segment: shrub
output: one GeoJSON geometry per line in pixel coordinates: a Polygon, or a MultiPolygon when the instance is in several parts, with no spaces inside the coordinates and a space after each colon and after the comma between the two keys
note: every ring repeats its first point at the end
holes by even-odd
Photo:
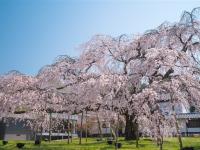
{"type": "Polygon", "coordinates": [[[35,141],[35,145],[40,145],[41,143],[42,142],[38,139],[36,140],[35,141]]]}
{"type": "Polygon", "coordinates": [[[110,145],[112,145],[113,141],[112,140],[108,140],[107,143],[110,145]]]}
{"type": "Polygon", "coordinates": [[[122,147],[122,144],[120,143],[115,143],[115,147],[120,148],[122,147]]]}
{"type": "Polygon", "coordinates": [[[25,144],[26,143],[18,143],[17,142],[16,147],[20,148],[23,148],[25,144]]]}
{"type": "Polygon", "coordinates": [[[194,150],[194,148],[192,147],[186,147],[182,148],[182,150],[194,150]]]}
{"type": "Polygon", "coordinates": [[[9,144],[8,143],[8,141],[2,141],[3,145],[9,144]]]}

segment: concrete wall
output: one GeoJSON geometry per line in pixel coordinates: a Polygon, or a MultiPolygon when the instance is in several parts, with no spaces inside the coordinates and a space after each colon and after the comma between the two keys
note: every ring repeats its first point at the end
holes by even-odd
{"type": "Polygon", "coordinates": [[[6,125],[4,132],[4,140],[29,140],[33,139],[33,133],[30,127],[28,127],[24,125],[25,123],[25,121],[16,121],[16,123],[13,119],[9,119],[6,125]]]}
{"type": "Polygon", "coordinates": [[[18,134],[12,133],[14,134],[5,134],[4,140],[28,140],[27,137],[27,135],[22,133],[23,134],[18,134]]]}
{"type": "Polygon", "coordinates": [[[195,133],[199,133],[200,135],[200,127],[196,128],[187,128],[186,125],[186,119],[183,119],[179,120],[179,121],[181,132],[186,134],[187,133],[191,133],[189,134],[195,133]]]}

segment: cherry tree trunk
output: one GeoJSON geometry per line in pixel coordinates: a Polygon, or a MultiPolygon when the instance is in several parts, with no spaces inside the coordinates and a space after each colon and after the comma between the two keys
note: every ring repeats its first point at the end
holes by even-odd
{"type": "Polygon", "coordinates": [[[175,122],[175,124],[177,133],[179,144],[180,150],[182,150],[183,146],[182,139],[179,126],[178,123],[177,119],[175,122]]]}
{"type": "Polygon", "coordinates": [[[67,139],[69,145],[70,140],[70,118],[68,113],[68,118],[67,125],[68,127],[67,128],[68,140],[67,139]]]}
{"type": "Polygon", "coordinates": [[[83,111],[81,114],[81,124],[80,131],[79,144],[82,144],[82,136],[83,124],[83,111]]]}
{"type": "Polygon", "coordinates": [[[100,138],[101,142],[103,138],[103,137],[101,124],[98,113],[96,113],[97,119],[98,127],[100,138]]]}
{"type": "Polygon", "coordinates": [[[85,137],[86,135],[86,142],[87,144],[87,139],[88,129],[87,125],[88,127],[87,120],[87,110],[86,113],[85,119],[86,123],[86,130],[85,128],[86,132],[85,135],[86,133],[85,137]]]}
{"type": "Polygon", "coordinates": [[[51,142],[51,134],[52,130],[51,132],[52,128],[52,113],[50,111],[49,116],[49,142],[51,142]]]}
{"type": "Polygon", "coordinates": [[[135,120],[134,122],[135,116],[133,115],[126,114],[125,117],[126,121],[125,130],[125,140],[136,140],[137,138],[137,134],[138,124],[136,122],[135,120]]]}
{"type": "Polygon", "coordinates": [[[162,150],[163,150],[163,138],[162,136],[159,140],[159,149],[162,150]]]}
{"type": "Polygon", "coordinates": [[[183,148],[182,136],[181,135],[179,126],[178,121],[176,115],[175,108],[174,104],[172,107],[174,119],[175,121],[175,125],[178,138],[180,150],[183,148]]]}
{"type": "Polygon", "coordinates": [[[136,138],[136,148],[140,147],[139,146],[139,129],[137,124],[136,138]]]}
{"type": "Polygon", "coordinates": [[[40,131],[40,139],[38,140],[42,141],[42,138],[43,128],[41,124],[40,131]]]}
{"type": "Polygon", "coordinates": [[[115,142],[116,140],[115,150],[118,150],[118,144],[119,130],[119,113],[117,119],[116,133],[116,137],[115,142]]]}

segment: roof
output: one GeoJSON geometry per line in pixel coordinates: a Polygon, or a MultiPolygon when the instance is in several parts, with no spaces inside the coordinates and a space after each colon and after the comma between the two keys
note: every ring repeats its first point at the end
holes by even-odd
{"type": "Polygon", "coordinates": [[[200,113],[199,112],[197,113],[183,113],[177,114],[177,118],[180,119],[191,119],[200,118],[200,113]]]}
{"type": "MultiPolygon", "coordinates": [[[[23,119],[21,120],[26,119],[35,119],[35,116],[32,116],[31,113],[23,113],[21,114],[3,114],[2,113],[1,118],[8,118],[19,119],[23,119]]],[[[68,119],[68,115],[65,113],[52,113],[52,118],[66,119],[66,120],[68,119]]],[[[71,120],[78,120],[78,116],[76,115],[70,115],[69,118],[71,120]]]]}

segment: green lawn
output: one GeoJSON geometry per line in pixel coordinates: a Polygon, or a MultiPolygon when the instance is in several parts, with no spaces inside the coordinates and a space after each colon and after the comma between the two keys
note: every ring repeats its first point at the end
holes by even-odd
{"type": "MultiPolygon", "coordinates": [[[[51,143],[43,141],[41,145],[39,146],[34,145],[34,141],[22,141],[20,142],[26,143],[24,148],[22,149],[27,150],[31,150],[29,149],[38,150],[114,150],[114,145],[108,145],[105,141],[97,142],[95,138],[90,138],[86,144],[85,139],[81,140],[83,141],[82,143],[84,144],[80,145],[78,143],[78,139],[74,139],[72,143],[68,144],[67,145],[67,141],[51,141],[51,143]]],[[[154,142],[149,139],[140,139],[139,144],[139,150],[159,150],[159,149],[154,142]]],[[[176,138],[168,138],[164,140],[163,150],[178,150],[178,142],[176,138]]],[[[192,138],[183,138],[183,142],[184,146],[194,146],[196,150],[200,150],[200,138],[194,137],[192,138]]],[[[136,150],[135,145],[135,141],[124,141],[122,137],[120,140],[121,144],[122,142],[122,146],[121,150],[136,150]]],[[[6,145],[2,146],[2,141],[0,141],[0,150],[18,150],[18,148],[16,148],[16,143],[21,141],[11,141],[6,145]]]]}

